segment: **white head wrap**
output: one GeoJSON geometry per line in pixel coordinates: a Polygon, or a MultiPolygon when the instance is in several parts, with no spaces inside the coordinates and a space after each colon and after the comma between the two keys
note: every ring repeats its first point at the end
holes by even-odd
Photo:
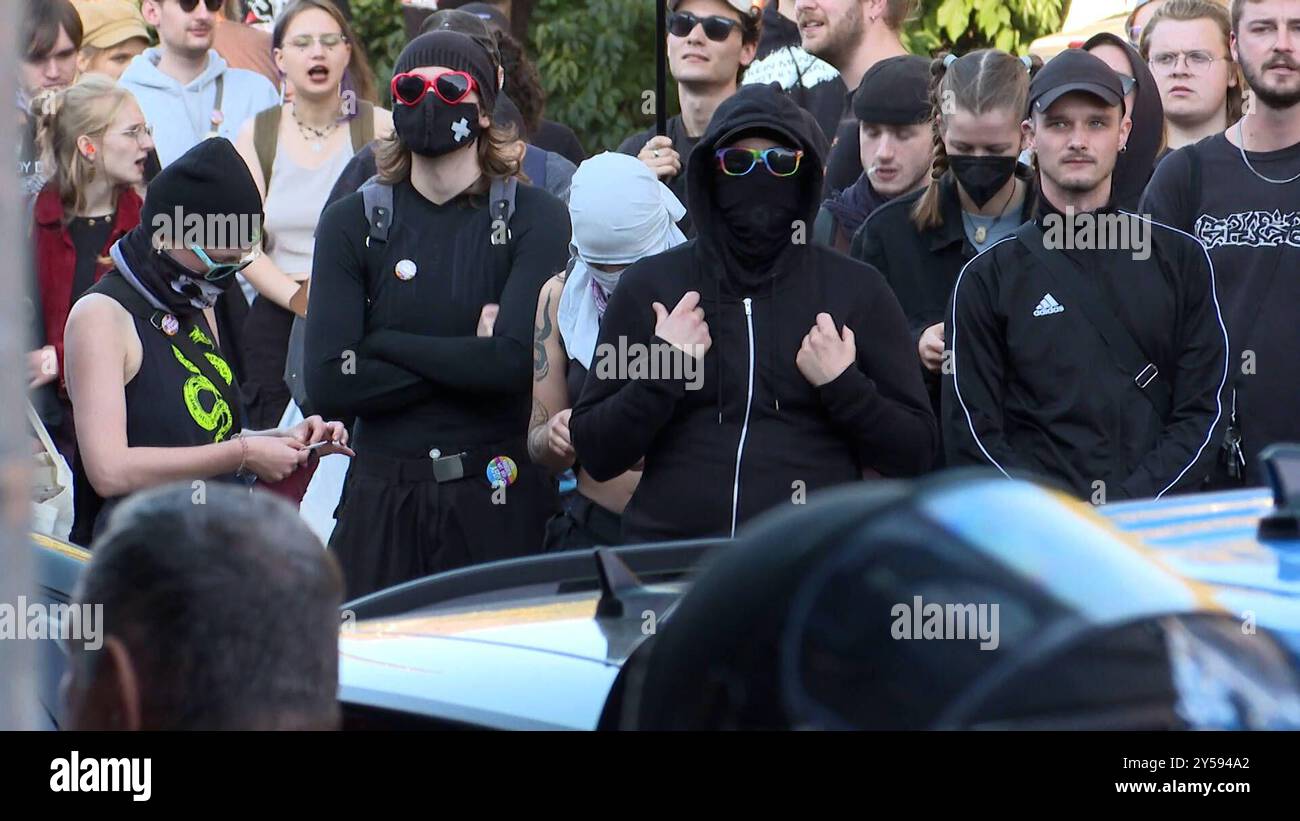
{"type": "Polygon", "coordinates": [[[557,322],[567,353],[590,369],[599,330],[600,315],[592,289],[594,279],[607,295],[612,292],[619,276],[590,268],[591,264],[628,265],[644,257],[658,254],[687,240],[675,224],[687,211],[677,197],[638,159],[624,154],[605,152],[584,160],[573,176],[568,203],[572,226],[569,271],[558,308],[557,322]]]}

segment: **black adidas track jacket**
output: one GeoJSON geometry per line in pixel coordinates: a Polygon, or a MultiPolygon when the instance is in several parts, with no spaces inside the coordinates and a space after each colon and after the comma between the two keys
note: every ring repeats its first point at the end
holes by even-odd
{"type": "MultiPolygon", "coordinates": [[[[1216,297],[1212,264],[1202,246],[1190,235],[1134,214],[1130,217],[1144,224],[1126,249],[1048,251],[1068,256],[1076,264],[1059,266],[1056,276],[1089,277],[1100,304],[1113,311],[1172,390],[1172,408],[1163,419],[1135,382],[1136,375],[1122,368],[1082,309],[1053,289],[1054,275],[1014,236],[1002,240],[972,259],[959,273],[946,315],[948,352],[942,375],[944,440],[950,465],[989,465],[1007,474],[1036,474],[1054,479],[1094,502],[1155,496],[1198,488],[1217,457],[1224,423],[1228,341],[1216,297]],[[1145,231],[1145,250],[1135,244],[1145,231]]],[[[1045,214],[1056,213],[1045,203],[1036,221],[1042,229],[1045,214]]]]}

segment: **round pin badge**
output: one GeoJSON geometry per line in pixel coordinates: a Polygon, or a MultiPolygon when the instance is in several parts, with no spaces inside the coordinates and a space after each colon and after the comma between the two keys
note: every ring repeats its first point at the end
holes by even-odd
{"type": "Polygon", "coordinates": [[[397,278],[404,281],[408,281],[416,276],[417,272],[417,266],[411,259],[402,259],[395,265],[395,274],[397,278]]]}
{"type": "Polygon", "coordinates": [[[174,336],[179,332],[180,328],[178,319],[173,314],[167,314],[162,317],[160,324],[162,331],[169,336],[174,336]]]}
{"type": "Polygon", "coordinates": [[[496,456],[487,464],[486,475],[490,485],[494,487],[509,486],[517,480],[518,470],[516,463],[509,456],[496,456]]]}

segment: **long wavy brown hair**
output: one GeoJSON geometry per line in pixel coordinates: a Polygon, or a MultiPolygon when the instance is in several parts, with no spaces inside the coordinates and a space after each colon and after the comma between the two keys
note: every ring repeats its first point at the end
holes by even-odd
{"type": "MultiPolygon", "coordinates": [[[[514,124],[498,124],[493,122],[479,135],[475,151],[481,172],[486,178],[515,176],[525,182],[529,181],[521,169],[522,149],[514,124]]],[[[390,135],[379,140],[374,151],[378,175],[381,181],[391,185],[409,179],[411,166],[411,151],[393,131],[390,135]]],[[[486,181],[480,179],[480,185],[474,188],[486,190],[486,181]]]]}

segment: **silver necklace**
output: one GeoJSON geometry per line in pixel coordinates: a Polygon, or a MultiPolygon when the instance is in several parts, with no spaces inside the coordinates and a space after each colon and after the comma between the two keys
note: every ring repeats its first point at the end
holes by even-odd
{"type": "Polygon", "coordinates": [[[296,104],[290,111],[301,135],[310,145],[313,152],[320,153],[323,149],[323,141],[330,136],[338,126],[337,120],[324,129],[319,129],[305,125],[298,117],[296,111],[296,104]]]}
{"type": "MultiPolygon", "coordinates": [[[[994,224],[1004,216],[1009,206],[1014,199],[1017,187],[1013,180],[1012,190],[1010,196],[998,215],[994,217],[991,224],[994,224]]],[[[976,244],[982,245],[987,240],[987,226],[981,225],[977,225],[974,239],[976,244]]]]}
{"type": "Polygon", "coordinates": [[[1278,180],[1267,177],[1257,171],[1251,164],[1247,156],[1244,145],[1245,141],[1243,124],[1245,119],[1244,116],[1238,123],[1239,150],[1242,160],[1250,171],[1261,180],[1273,184],[1286,184],[1300,180],[1300,172],[1288,179],[1282,180],[1278,180]]]}

